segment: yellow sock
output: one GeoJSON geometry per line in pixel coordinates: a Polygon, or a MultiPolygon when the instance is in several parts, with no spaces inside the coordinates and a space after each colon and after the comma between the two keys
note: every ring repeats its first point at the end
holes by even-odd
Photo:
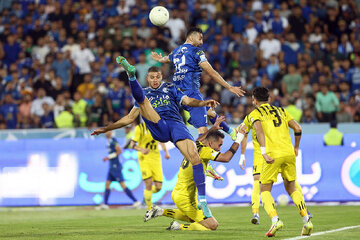
{"type": "Polygon", "coordinates": [[[253,185],[252,196],[251,194],[252,206],[252,210],[253,214],[257,214],[259,213],[260,197],[260,185],[259,180],[255,180],[253,185]]]}
{"type": "Polygon", "coordinates": [[[169,217],[175,219],[188,222],[191,222],[192,220],[181,212],[179,209],[164,209],[163,216],[169,217]]]}
{"type": "Polygon", "coordinates": [[[303,194],[302,189],[300,185],[297,181],[295,181],[295,185],[297,192],[298,190],[303,197],[304,197],[303,194]]]}
{"type": "Polygon", "coordinates": [[[265,210],[270,217],[271,218],[273,219],[276,215],[277,217],[277,213],[275,209],[275,205],[274,200],[269,191],[265,191],[261,193],[261,197],[263,204],[265,210]]]}
{"type": "Polygon", "coordinates": [[[150,190],[145,189],[144,192],[144,199],[147,206],[148,210],[150,210],[152,206],[152,191],[150,190]]]}
{"type": "Polygon", "coordinates": [[[291,195],[291,197],[294,203],[298,209],[300,213],[301,216],[303,217],[307,215],[307,209],[306,211],[305,201],[303,196],[299,191],[295,190],[291,195]]]}
{"type": "Polygon", "coordinates": [[[161,189],[156,188],[156,186],[154,185],[152,185],[152,193],[156,193],[160,191],[161,189]]]}
{"type": "Polygon", "coordinates": [[[187,224],[181,224],[180,230],[181,228],[181,230],[198,231],[207,231],[211,230],[205,227],[199,223],[197,222],[193,222],[195,223],[187,224]]]}

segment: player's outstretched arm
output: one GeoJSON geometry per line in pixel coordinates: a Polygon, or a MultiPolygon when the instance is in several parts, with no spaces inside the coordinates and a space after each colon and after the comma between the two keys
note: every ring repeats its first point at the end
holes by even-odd
{"type": "Polygon", "coordinates": [[[213,69],[213,68],[208,61],[205,61],[200,63],[200,67],[206,72],[218,83],[222,86],[227,89],[231,92],[235,94],[239,97],[244,96],[245,91],[240,88],[242,87],[235,87],[228,84],[217,71],[213,69]]]}
{"type": "Polygon", "coordinates": [[[156,61],[157,61],[161,63],[171,63],[171,62],[168,56],[162,56],[161,53],[159,54],[155,52],[151,52],[151,57],[156,61]]]}
{"type": "Polygon", "coordinates": [[[295,139],[295,143],[294,147],[295,155],[298,156],[298,152],[300,140],[301,139],[302,129],[299,123],[295,122],[297,121],[293,119],[288,122],[288,126],[294,130],[295,139]]]}
{"type": "Polygon", "coordinates": [[[95,130],[90,134],[92,135],[98,135],[106,132],[111,130],[121,128],[135,121],[135,120],[138,116],[140,112],[140,109],[134,107],[130,112],[130,113],[122,118],[116,122],[109,125],[105,127],[99,128],[95,130]]]}
{"type": "Polygon", "coordinates": [[[184,96],[181,102],[181,104],[192,107],[207,107],[216,108],[216,106],[220,104],[220,103],[214,100],[206,100],[204,101],[192,98],[185,96],[184,96]]]}
{"type": "Polygon", "coordinates": [[[137,151],[138,151],[145,155],[149,153],[150,151],[149,149],[145,148],[145,149],[138,146],[134,140],[131,140],[130,147],[137,151]]]}
{"type": "Polygon", "coordinates": [[[262,154],[266,162],[269,164],[273,163],[275,161],[271,157],[266,154],[265,139],[265,134],[264,134],[262,126],[260,121],[258,120],[256,120],[253,124],[255,129],[258,142],[259,142],[261,154],[262,154]]]}
{"type": "Polygon", "coordinates": [[[222,123],[225,119],[225,117],[223,116],[219,116],[216,120],[216,121],[213,126],[200,136],[196,139],[196,141],[200,141],[201,142],[205,140],[207,135],[208,135],[208,133],[212,131],[216,131],[222,129],[222,127],[220,127],[221,121],[222,123]]]}

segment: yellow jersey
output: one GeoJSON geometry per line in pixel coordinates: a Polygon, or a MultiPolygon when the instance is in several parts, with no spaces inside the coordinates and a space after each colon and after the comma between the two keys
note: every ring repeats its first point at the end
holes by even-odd
{"type": "Polygon", "coordinates": [[[260,150],[260,146],[256,136],[256,132],[254,128],[254,124],[256,121],[260,121],[265,135],[265,141],[266,151],[269,156],[273,158],[277,158],[287,156],[295,156],[294,150],[289,132],[288,122],[293,119],[290,114],[286,110],[281,107],[276,107],[267,103],[255,108],[251,113],[246,116],[243,122],[247,128],[247,132],[253,129],[252,133],[254,150],[254,158],[258,157],[262,157],[260,150]]]}
{"type": "Polygon", "coordinates": [[[144,149],[149,149],[150,151],[149,153],[145,155],[138,151],[138,157],[139,159],[143,157],[146,159],[160,159],[160,154],[158,144],[159,146],[158,141],[154,140],[150,132],[147,128],[145,123],[141,123],[135,127],[133,141],[137,142],[138,146],[144,149]]]}
{"type": "MultiPolygon", "coordinates": [[[[193,178],[193,171],[191,162],[185,158],[184,158],[181,164],[181,166],[178,175],[178,179],[175,187],[174,190],[183,195],[191,195],[196,193],[196,186],[195,182],[193,178]]],[[[196,144],[199,155],[203,165],[204,170],[205,170],[209,161],[211,160],[215,161],[218,156],[221,152],[218,152],[198,141],[197,140],[196,144]]]]}

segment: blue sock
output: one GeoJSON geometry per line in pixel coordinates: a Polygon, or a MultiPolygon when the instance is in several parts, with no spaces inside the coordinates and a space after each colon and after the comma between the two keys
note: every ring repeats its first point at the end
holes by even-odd
{"type": "MultiPolygon", "coordinates": [[[[229,128],[228,124],[224,121],[220,123],[220,127],[222,127],[222,130],[229,134],[231,133],[233,129],[230,126],[229,128]]],[[[210,118],[210,122],[213,124],[215,124],[216,120],[218,117],[218,116],[217,114],[214,118],[210,118]]]]}
{"type": "Polygon", "coordinates": [[[128,197],[134,201],[135,203],[137,201],[135,197],[134,197],[132,192],[130,192],[132,191],[127,188],[125,188],[124,191],[128,197]]]}
{"type": "Polygon", "coordinates": [[[136,78],[137,77],[129,77],[129,83],[131,90],[133,96],[138,104],[142,103],[143,102],[145,98],[142,87],[141,86],[138,82],[136,78]]]}
{"type": "Polygon", "coordinates": [[[107,206],[108,202],[108,201],[110,193],[110,189],[106,189],[104,195],[104,204],[106,204],[107,206]]]}
{"type": "Polygon", "coordinates": [[[204,172],[203,165],[201,162],[200,164],[194,165],[193,166],[193,178],[197,187],[199,196],[205,196],[205,177],[204,172]]]}

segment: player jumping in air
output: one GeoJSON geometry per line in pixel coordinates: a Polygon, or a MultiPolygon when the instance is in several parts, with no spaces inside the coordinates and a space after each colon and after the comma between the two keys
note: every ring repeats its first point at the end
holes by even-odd
{"type": "MultiPolygon", "coordinates": [[[[162,63],[173,63],[175,67],[175,72],[173,78],[173,83],[188,96],[196,99],[203,100],[202,95],[199,89],[202,70],[206,72],[218,83],[225,88],[239,97],[244,95],[244,91],[239,87],[235,87],[228,84],[217,71],[213,69],[209,62],[208,62],[204,52],[200,48],[203,43],[203,35],[201,29],[197,28],[190,28],[187,34],[185,43],[172,51],[168,56],[162,56],[155,52],[152,52],[153,59],[162,63]]],[[[197,107],[185,106],[182,108],[190,113],[190,118],[188,122],[198,129],[199,134],[204,134],[207,130],[207,116],[209,116],[211,122],[214,124],[218,116],[214,110],[204,107],[197,107]]],[[[226,124],[226,122],[222,122],[221,125],[222,129],[229,134],[234,141],[235,141],[237,132],[226,124]]]]}
{"type": "Polygon", "coordinates": [[[132,193],[125,184],[122,172],[122,166],[119,160],[119,156],[122,152],[121,148],[120,148],[116,139],[112,135],[112,130],[105,133],[107,141],[107,146],[109,155],[102,160],[105,161],[109,161],[109,169],[106,183],[105,187],[104,200],[104,204],[101,204],[98,209],[108,209],[108,201],[110,194],[110,185],[113,180],[119,182],[123,190],[130,199],[134,202],[133,207],[139,207],[142,203],[138,202],[132,193]]]}
{"type": "Polygon", "coordinates": [[[133,66],[128,63],[124,57],[117,57],[116,61],[123,66],[129,76],[129,83],[132,94],[136,101],[134,108],[125,116],[118,121],[105,127],[95,130],[91,135],[97,135],[108,131],[126,126],[132,122],[141,114],[146,125],[155,140],[162,142],[172,141],[177,147],[185,158],[191,160],[193,171],[193,177],[198,190],[199,197],[203,212],[206,217],[212,217],[211,212],[207,205],[205,193],[205,179],[204,170],[192,136],[185,125],[179,112],[179,104],[194,107],[215,107],[218,103],[214,100],[209,100],[203,101],[188,97],[173,85],[162,81],[162,75],[160,69],[156,67],[152,67],[148,70],[147,79],[150,87],[142,89],[135,76],[136,70],[133,66]]]}
{"type": "MultiPolygon", "coordinates": [[[[159,142],[153,139],[150,132],[147,128],[145,123],[139,123],[135,128],[134,136],[130,145],[133,148],[138,152],[138,159],[143,180],[145,184],[144,197],[145,202],[147,206],[148,210],[150,210],[152,205],[152,194],[160,191],[162,187],[163,176],[162,169],[160,152],[158,146],[159,142]]],[[[171,158],[166,148],[165,143],[160,143],[161,147],[165,152],[165,158],[167,159],[171,158]]]]}
{"type": "Polygon", "coordinates": [[[302,235],[310,235],[313,228],[313,225],[307,212],[304,198],[300,191],[296,190],[295,182],[296,180],[296,162],[295,158],[298,154],[299,145],[301,136],[301,127],[290,115],[285,109],[276,107],[269,104],[269,89],[262,87],[258,87],[253,90],[252,98],[255,109],[246,117],[247,125],[253,127],[256,133],[256,138],[259,144],[260,152],[265,161],[260,175],[260,189],[262,202],[265,209],[272,221],[272,225],[265,236],[271,237],[284,226],[283,222],[280,220],[275,209],[274,199],[271,195],[272,184],[277,181],[277,176],[280,171],[284,181],[284,185],[286,190],[292,199],[299,211],[303,221],[302,235]],[[295,133],[295,146],[292,145],[289,131],[289,127],[293,129],[295,133]]]}
{"type": "MultiPolygon", "coordinates": [[[[196,194],[196,185],[193,176],[192,164],[188,159],[184,158],[181,164],[177,182],[171,196],[178,209],[163,209],[158,206],[153,206],[153,208],[145,214],[144,221],[148,221],[156,217],[164,216],[187,222],[186,224],[181,224],[176,221],[172,222],[168,230],[199,230],[203,231],[208,230],[217,230],[218,223],[214,217],[208,218],[205,217],[202,211],[197,208],[198,204],[196,194]]],[[[224,120],[224,117],[220,117],[211,129],[198,138],[196,142],[197,147],[202,163],[205,169],[209,161],[225,162],[229,162],[237,151],[245,133],[244,128],[240,128],[235,141],[229,150],[224,153],[219,152],[223,143],[224,134],[218,131],[220,123],[224,120]]]]}

